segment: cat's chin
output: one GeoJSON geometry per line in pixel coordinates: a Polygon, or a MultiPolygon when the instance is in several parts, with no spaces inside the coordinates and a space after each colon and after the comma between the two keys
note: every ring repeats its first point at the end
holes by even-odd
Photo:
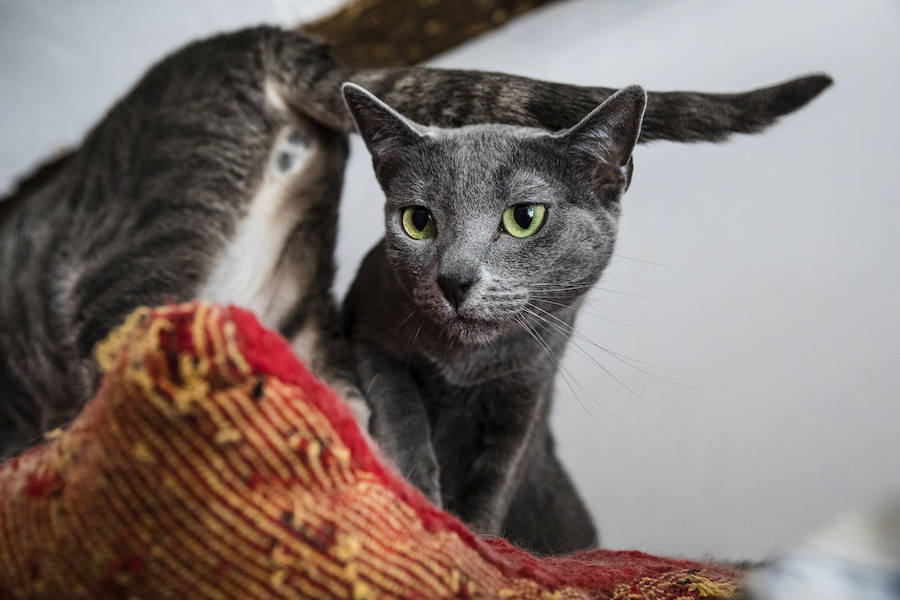
{"type": "Polygon", "coordinates": [[[466,345],[479,345],[491,342],[497,339],[501,334],[503,329],[499,323],[489,321],[455,317],[443,323],[443,328],[446,335],[450,338],[458,341],[466,345]]]}

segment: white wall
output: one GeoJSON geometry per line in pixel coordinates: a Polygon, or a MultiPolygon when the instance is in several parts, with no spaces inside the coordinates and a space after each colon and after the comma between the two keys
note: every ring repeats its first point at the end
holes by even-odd
{"type": "Polygon", "coordinates": [[[0,194],[6,193],[18,177],[39,162],[49,153],[77,142],[116,100],[135,83],[150,65],[180,46],[196,38],[260,23],[279,23],[292,24],[317,17],[342,4],[342,0],[278,0],[256,1],[228,0],[76,0],[0,0],[0,170],[0,194]]]}
{"type": "MultiPolygon", "coordinates": [[[[636,366],[676,383],[667,383],[628,367],[597,348],[584,345],[589,354],[623,381],[621,385],[573,348],[564,361],[573,378],[592,393],[578,398],[560,381],[554,423],[562,453],[600,524],[606,546],[694,556],[760,557],[843,506],[900,487],[900,224],[898,152],[900,79],[900,4],[893,0],[852,3],[838,0],[648,0],[625,2],[571,0],[526,17],[437,61],[439,65],[502,70],[562,81],[611,85],[639,83],[654,89],[742,90],[823,69],[838,83],[813,104],[762,135],[738,138],[722,146],[659,144],[637,150],[635,180],[626,197],[618,255],[578,323],[581,334],[608,349],[642,361],[636,366]]],[[[72,143],[153,57],[193,35],[263,20],[290,22],[335,1],[307,2],[81,3],[77,4],[21,2],[1,3],[0,7],[0,185],[60,143],[72,143]]],[[[381,198],[362,145],[355,140],[342,213],[338,289],[346,289],[360,257],[379,236],[381,198]]]]}

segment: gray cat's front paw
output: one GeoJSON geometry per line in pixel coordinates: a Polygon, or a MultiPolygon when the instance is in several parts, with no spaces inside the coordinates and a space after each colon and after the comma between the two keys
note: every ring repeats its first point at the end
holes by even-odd
{"type": "Polygon", "coordinates": [[[344,379],[336,379],[326,380],[332,388],[344,401],[350,408],[361,431],[367,434],[369,429],[369,424],[371,416],[371,412],[362,394],[355,385],[344,379]]]}
{"type": "Polygon", "coordinates": [[[471,521],[464,521],[471,530],[480,535],[492,536],[499,535],[500,526],[496,519],[492,516],[486,515],[484,516],[480,516],[471,521]]]}
{"type": "Polygon", "coordinates": [[[407,476],[407,480],[424,494],[428,500],[438,508],[442,508],[441,490],[439,476],[439,470],[436,461],[432,457],[428,457],[432,460],[424,459],[418,460],[407,476]]]}
{"type": "Polygon", "coordinates": [[[354,393],[350,394],[346,394],[342,396],[347,404],[349,405],[357,423],[363,433],[368,433],[369,422],[371,417],[371,412],[361,393],[353,386],[352,390],[354,393]]]}
{"type": "Polygon", "coordinates": [[[423,483],[416,486],[436,508],[443,508],[439,481],[436,479],[423,483]]]}

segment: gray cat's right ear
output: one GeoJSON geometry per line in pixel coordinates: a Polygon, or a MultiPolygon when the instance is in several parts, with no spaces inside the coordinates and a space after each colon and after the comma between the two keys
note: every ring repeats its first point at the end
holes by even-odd
{"type": "Polygon", "coordinates": [[[623,191],[629,185],[633,167],[631,156],[640,134],[641,126],[647,101],[647,95],[643,87],[633,85],[621,89],[612,95],[577,124],[570,129],[555,135],[574,150],[585,153],[595,159],[597,168],[594,172],[595,179],[603,179],[604,171],[607,181],[598,181],[594,183],[621,183],[623,191]],[[609,176],[613,176],[613,181],[608,180],[609,176]]]}
{"type": "Polygon", "coordinates": [[[342,85],[343,98],[361,136],[374,160],[378,162],[384,161],[393,152],[418,142],[424,137],[417,130],[417,125],[380,100],[369,91],[355,84],[347,82],[342,85]]]}

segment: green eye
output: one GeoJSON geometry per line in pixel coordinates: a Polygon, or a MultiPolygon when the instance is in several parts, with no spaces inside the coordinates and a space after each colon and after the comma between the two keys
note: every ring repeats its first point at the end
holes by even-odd
{"type": "Polygon", "coordinates": [[[422,240],[433,237],[436,233],[436,228],[434,220],[429,210],[420,206],[410,206],[403,209],[402,214],[402,225],[405,232],[414,239],[418,240],[422,240]]]}
{"type": "Polygon", "coordinates": [[[502,230],[517,238],[525,238],[534,234],[540,229],[544,222],[546,217],[546,206],[539,204],[519,204],[508,208],[503,214],[501,224],[502,230]]]}

